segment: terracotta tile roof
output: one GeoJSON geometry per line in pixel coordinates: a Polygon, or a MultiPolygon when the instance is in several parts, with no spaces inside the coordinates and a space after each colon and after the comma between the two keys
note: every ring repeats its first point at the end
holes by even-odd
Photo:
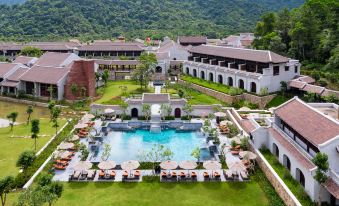
{"type": "Polygon", "coordinates": [[[244,130],[248,133],[250,133],[256,129],[256,126],[250,121],[252,120],[244,119],[240,121],[240,124],[244,130]]]}
{"type": "Polygon", "coordinates": [[[0,63],[0,77],[2,78],[12,70],[16,68],[15,67],[19,66],[17,65],[19,64],[9,63],[0,63]]]}
{"type": "Polygon", "coordinates": [[[146,103],[164,103],[169,102],[170,99],[169,94],[158,94],[144,93],[143,96],[143,102],[146,103]]]}
{"type": "Polygon", "coordinates": [[[0,83],[1,86],[10,87],[16,87],[20,84],[19,83],[18,81],[8,81],[6,80],[0,83]]]}
{"type": "Polygon", "coordinates": [[[330,89],[325,89],[323,93],[322,92],[322,96],[328,96],[333,95],[339,98],[339,91],[329,90],[330,89]]]}
{"type": "Polygon", "coordinates": [[[199,43],[206,44],[207,42],[207,37],[201,36],[179,36],[178,39],[179,43],[183,43],[188,44],[192,43],[193,44],[199,43]]]}
{"type": "Polygon", "coordinates": [[[65,61],[72,56],[75,58],[78,56],[72,53],[60,53],[48,52],[44,54],[43,54],[35,64],[36,65],[43,66],[58,67],[63,66],[67,66],[63,64],[66,62],[65,61]]]}
{"type": "Polygon", "coordinates": [[[305,83],[311,84],[315,83],[315,81],[312,77],[306,76],[302,76],[297,79],[303,82],[307,82],[305,83]]]}
{"type": "Polygon", "coordinates": [[[170,56],[169,52],[157,52],[156,55],[157,59],[162,60],[171,58],[170,57],[170,56]]]}
{"type": "Polygon", "coordinates": [[[239,38],[240,40],[240,36],[232,35],[231,35],[227,37],[223,40],[226,41],[228,43],[230,43],[238,40],[239,38]]]}
{"type": "Polygon", "coordinates": [[[239,48],[226,47],[207,45],[199,45],[201,46],[194,47],[188,50],[191,51],[189,52],[196,53],[210,55],[223,57],[228,58],[241,59],[266,63],[280,63],[287,62],[290,60],[289,59],[280,55],[274,53],[270,51],[262,50],[245,49],[239,48]]]}
{"type": "Polygon", "coordinates": [[[137,43],[133,44],[121,43],[112,43],[114,44],[106,45],[85,45],[79,48],[79,51],[117,51],[136,51],[140,52],[145,50],[144,49],[140,47],[137,43]]]}
{"type": "Polygon", "coordinates": [[[281,144],[285,149],[289,151],[289,152],[297,161],[299,163],[308,169],[312,169],[316,167],[311,160],[306,157],[291,143],[277,131],[273,128],[269,128],[268,130],[269,134],[281,144]]]}
{"type": "Polygon", "coordinates": [[[311,93],[322,94],[322,92],[326,89],[323,87],[313,85],[307,84],[303,89],[303,91],[309,92],[311,93]]]}
{"type": "Polygon", "coordinates": [[[243,47],[244,46],[250,46],[252,44],[253,40],[240,40],[243,47]]]}
{"type": "Polygon", "coordinates": [[[296,98],[290,101],[275,109],[275,114],[285,122],[297,132],[309,141],[316,146],[320,144],[324,143],[334,138],[339,135],[339,123],[332,120],[323,115],[300,100],[296,98]]]}
{"type": "Polygon", "coordinates": [[[13,62],[14,63],[20,63],[26,65],[28,65],[30,63],[34,63],[39,59],[35,57],[22,56],[18,56],[13,62]]]}
{"type": "Polygon", "coordinates": [[[139,61],[135,60],[108,60],[94,59],[95,63],[105,65],[139,65],[140,63],[139,61]]]}
{"type": "Polygon", "coordinates": [[[21,76],[26,72],[30,69],[29,68],[21,67],[19,68],[13,73],[6,78],[7,80],[12,81],[19,81],[21,76]]]}
{"type": "Polygon", "coordinates": [[[69,68],[55,67],[48,67],[34,66],[19,78],[23,81],[34,82],[49,84],[56,84],[64,77],[68,74],[69,70],[69,68]]]}
{"type": "Polygon", "coordinates": [[[324,186],[328,191],[330,193],[337,199],[339,199],[339,186],[332,178],[328,178],[328,179],[325,184],[323,184],[324,186]]]}
{"type": "Polygon", "coordinates": [[[298,80],[293,80],[289,81],[289,86],[295,88],[301,89],[305,87],[306,83],[304,82],[302,82],[298,80]]]}

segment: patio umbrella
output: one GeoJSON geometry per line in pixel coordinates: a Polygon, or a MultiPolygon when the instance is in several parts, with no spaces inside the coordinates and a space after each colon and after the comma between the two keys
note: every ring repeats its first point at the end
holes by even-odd
{"type": "Polygon", "coordinates": [[[77,135],[73,135],[73,137],[68,140],[71,142],[73,142],[79,140],[79,136],[77,135]]]}
{"type": "Polygon", "coordinates": [[[239,154],[240,157],[242,158],[246,158],[250,160],[256,159],[257,155],[250,151],[241,151],[239,154]]]}
{"type": "Polygon", "coordinates": [[[74,147],[74,144],[72,143],[67,143],[63,142],[65,143],[61,143],[58,148],[61,150],[66,150],[74,147]]]}
{"type": "Polygon", "coordinates": [[[208,170],[216,170],[221,169],[221,164],[219,162],[211,160],[207,161],[206,160],[203,164],[203,167],[208,170]]]}
{"type": "Polygon", "coordinates": [[[92,114],[89,113],[87,114],[82,118],[85,119],[92,119],[96,117],[92,114]]]}
{"type": "Polygon", "coordinates": [[[79,162],[73,166],[73,169],[77,171],[81,171],[90,169],[92,167],[92,163],[87,161],[81,161],[79,162]]]}
{"type": "Polygon", "coordinates": [[[77,126],[76,124],[74,128],[77,129],[82,129],[88,127],[88,125],[83,123],[78,123],[77,126]]]}
{"type": "Polygon", "coordinates": [[[182,161],[179,165],[179,167],[184,169],[191,170],[196,168],[197,167],[197,163],[193,161],[185,160],[187,161],[182,161]]]}
{"type": "Polygon", "coordinates": [[[98,166],[99,168],[103,170],[107,170],[112,169],[116,167],[116,163],[113,161],[102,161],[104,162],[100,162],[98,166]]]}
{"type": "Polygon", "coordinates": [[[217,112],[213,114],[217,117],[225,117],[228,115],[226,113],[222,112],[217,112]]]}
{"type": "Polygon", "coordinates": [[[62,151],[64,152],[59,152],[59,155],[58,153],[57,157],[62,159],[67,158],[70,156],[71,156],[71,152],[67,151],[62,151]]]}
{"type": "Polygon", "coordinates": [[[115,111],[112,109],[108,108],[104,110],[104,113],[107,114],[113,114],[115,111]]]}
{"type": "Polygon", "coordinates": [[[121,165],[121,167],[123,170],[127,170],[130,171],[136,169],[140,166],[140,163],[138,161],[134,160],[130,160],[130,161],[123,162],[121,165]]]}
{"type": "Polygon", "coordinates": [[[246,170],[246,169],[245,165],[241,162],[233,162],[235,163],[231,163],[229,167],[230,170],[239,174],[241,172],[246,170]]]}
{"type": "Polygon", "coordinates": [[[174,161],[168,160],[167,161],[161,162],[160,166],[162,169],[169,170],[176,169],[178,167],[178,163],[174,161]]]}

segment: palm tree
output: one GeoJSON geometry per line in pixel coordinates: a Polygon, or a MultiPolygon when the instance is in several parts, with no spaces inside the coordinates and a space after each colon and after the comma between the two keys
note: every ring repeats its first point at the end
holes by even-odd
{"type": "Polygon", "coordinates": [[[18,112],[13,112],[8,115],[7,116],[8,120],[9,118],[11,122],[10,123],[11,131],[13,131],[13,127],[18,115],[18,112]]]}
{"type": "Polygon", "coordinates": [[[36,143],[38,136],[39,131],[40,133],[40,128],[39,124],[40,124],[39,120],[35,119],[31,121],[31,134],[32,132],[31,138],[34,139],[35,151],[36,149],[36,143]]]}
{"type": "Polygon", "coordinates": [[[50,121],[52,121],[52,116],[53,108],[54,108],[56,104],[55,101],[49,101],[48,106],[49,111],[50,109],[50,121]]]}
{"type": "Polygon", "coordinates": [[[142,111],[145,117],[146,121],[148,121],[151,115],[151,106],[147,104],[143,104],[142,107],[142,111]]]}
{"type": "Polygon", "coordinates": [[[29,124],[31,117],[32,112],[33,114],[33,107],[30,105],[29,105],[26,110],[27,115],[28,113],[27,122],[27,126],[29,124]]]}
{"type": "Polygon", "coordinates": [[[57,136],[58,126],[59,128],[58,119],[60,115],[61,111],[60,107],[54,107],[52,112],[52,116],[53,128],[54,126],[56,130],[56,134],[57,136]]]}

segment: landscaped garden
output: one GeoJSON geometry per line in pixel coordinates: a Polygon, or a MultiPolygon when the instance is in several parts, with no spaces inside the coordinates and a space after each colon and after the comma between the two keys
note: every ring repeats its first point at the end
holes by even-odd
{"type": "Polygon", "coordinates": [[[284,182],[286,185],[296,197],[300,202],[303,206],[313,206],[317,204],[313,203],[309,196],[306,193],[302,185],[293,178],[287,168],[283,166],[271,152],[267,149],[260,149],[261,152],[267,161],[268,161],[275,171],[284,182]]]}

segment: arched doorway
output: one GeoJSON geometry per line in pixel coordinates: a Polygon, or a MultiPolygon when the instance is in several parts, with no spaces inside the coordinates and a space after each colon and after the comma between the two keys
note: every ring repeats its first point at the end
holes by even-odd
{"type": "Polygon", "coordinates": [[[232,77],[228,77],[228,84],[229,86],[233,86],[233,78],[232,77]]]}
{"type": "Polygon", "coordinates": [[[162,73],[162,68],[163,67],[157,66],[155,70],[156,73],[162,73]]]}
{"type": "Polygon", "coordinates": [[[134,118],[138,118],[138,109],[137,108],[133,108],[131,111],[131,117],[134,118]]]}
{"type": "Polygon", "coordinates": [[[254,93],[258,92],[257,91],[256,83],[255,82],[251,82],[250,87],[250,91],[254,93]]]}
{"type": "Polygon", "coordinates": [[[205,79],[205,72],[203,71],[200,72],[200,77],[201,79],[205,79]]]}
{"type": "Polygon", "coordinates": [[[209,81],[212,81],[213,83],[214,79],[213,73],[209,73],[209,81]]]}
{"type": "Polygon", "coordinates": [[[305,178],[303,172],[298,168],[296,168],[296,179],[304,188],[305,186],[305,178]]]}
{"type": "Polygon", "coordinates": [[[273,153],[279,160],[279,150],[278,146],[274,143],[273,144],[273,153]]]}
{"type": "Polygon", "coordinates": [[[176,108],[174,112],[175,112],[175,118],[181,118],[181,109],[180,108],[176,108]]]}
{"type": "Polygon", "coordinates": [[[197,77],[197,70],[195,69],[193,69],[193,76],[196,77],[197,77]]]}
{"type": "Polygon", "coordinates": [[[287,155],[284,154],[283,157],[283,164],[290,172],[291,168],[291,164],[290,160],[287,155]]]}
{"type": "Polygon", "coordinates": [[[238,87],[241,89],[244,89],[244,81],[241,79],[239,79],[238,87]]]}
{"type": "Polygon", "coordinates": [[[223,76],[222,75],[218,75],[218,83],[223,84],[223,76]]]}
{"type": "Polygon", "coordinates": [[[189,74],[189,69],[190,68],[186,67],[186,74],[189,74]]]}

